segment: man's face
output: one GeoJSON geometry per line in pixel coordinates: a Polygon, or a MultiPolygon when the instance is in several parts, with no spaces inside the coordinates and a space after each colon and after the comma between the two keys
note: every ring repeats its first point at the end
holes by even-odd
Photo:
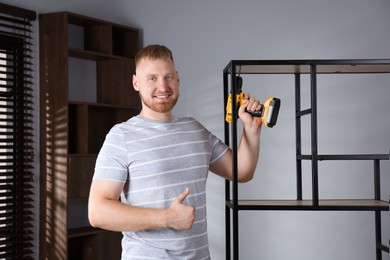
{"type": "Polygon", "coordinates": [[[179,96],[179,77],[174,64],[172,60],[168,59],[159,59],[155,60],[143,59],[137,64],[136,75],[133,75],[133,87],[138,91],[143,104],[143,110],[148,110],[151,112],[166,113],[170,113],[177,101],[179,96]]]}

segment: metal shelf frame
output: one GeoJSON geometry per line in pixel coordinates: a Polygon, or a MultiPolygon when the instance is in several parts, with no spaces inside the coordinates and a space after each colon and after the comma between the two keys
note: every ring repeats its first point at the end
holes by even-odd
{"type": "Polygon", "coordinates": [[[381,223],[381,211],[389,211],[389,201],[380,200],[380,161],[389,159],[389,154],[360,154],[338,155],[318,155],[317,103],[317,74],[355,74],[390,73],[390,59],[349,59],[347,60],[231,60],[223,71],[224,112],[226,107],[228,94],[232,93],[232,107],[233,120],[230,124],[225,121],[224,129],[225,143],[230,146],[233,152],[233,158],[232,162],[233,176],[232,181],[225,180],[225,212],[226,234],[226,259],[239,260],[239,210],[288,210],[319,211],[329,210],[334,211],[375,211],[376,260],[382,260],[382,251],[389,253],[389,246],[382,244],[381,223]],[[293,74],[295,79],[295,100],[296,118],[295,122],[296,134],[296,200],[238,200],[238,159],[237,126],[236,83],[235,78],[240,74],[293,74]],[[323,200],[319,199],[318,162],[324,160],[373,160],[374,198],[365,200],[323,200]],[[303,200],[302,195],[302,160],[311,160],[312,188],[312,200],[303,200]],[[301,117],[311,115],[311,154],[302,155],[301,144],[301,117]],[[310,108],[302,110],[301,105],[301,74],[310,74],[310,108]]]}

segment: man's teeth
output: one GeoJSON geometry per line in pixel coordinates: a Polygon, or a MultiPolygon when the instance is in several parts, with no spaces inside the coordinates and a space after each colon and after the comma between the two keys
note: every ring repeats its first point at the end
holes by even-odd
{"type": "Polygon", "coordinates": [[[159,99],[167,98],[170,96],[168,95],[162,95],[158,96],[154,96],[159,99]]]}

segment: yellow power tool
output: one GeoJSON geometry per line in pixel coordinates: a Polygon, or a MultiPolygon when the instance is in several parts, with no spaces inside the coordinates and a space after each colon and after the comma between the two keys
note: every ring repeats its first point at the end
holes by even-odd
{"type": "MultiPolygon", "coordinates": [[[[278,116],[281,103],[280,99],[272,96],[265,101],[260,110],[256,111],[245,111],[256,117],[261,117],[262,123],[264,125],[271,128],[276,124],[278,116]]],[[[236,89],[237,87],[236,96],[237,108],[244,103],[248,100],[244,98],[244,94],[242,92],[242,78],[238,76],[236,79],[236,89]]],[[[232,95],[231,92],[228,96],[226,111],[226,121],[230,123],[232,120],[233,115],[232,114],[232,95]]]]}

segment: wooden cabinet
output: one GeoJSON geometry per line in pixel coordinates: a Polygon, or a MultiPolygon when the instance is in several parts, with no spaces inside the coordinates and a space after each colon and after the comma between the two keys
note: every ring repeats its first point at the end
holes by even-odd
{"type": "Polygon", "coordinates": [[[60,12],[40,15],[40,140],[41,153],[40,232],[40,259],[109,259],[120,259],[121,248],[120,244],[121,234],[92,228],[89,224],[87,216],[87,201],[96,158],[105,137],[111,127],[118,122],[122,122],[139,113],[141,105],[138,94],[133,88],[131,79],[134,72],[134,57],[139,48],[139,30],[129,27],[85,16],[67,12],[60,12]]]}

